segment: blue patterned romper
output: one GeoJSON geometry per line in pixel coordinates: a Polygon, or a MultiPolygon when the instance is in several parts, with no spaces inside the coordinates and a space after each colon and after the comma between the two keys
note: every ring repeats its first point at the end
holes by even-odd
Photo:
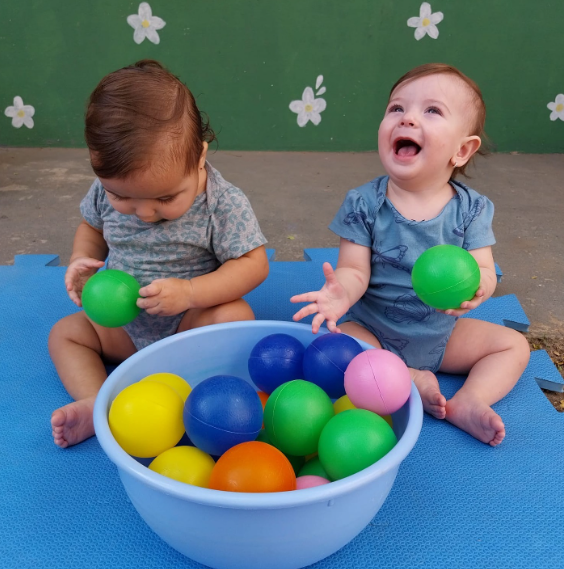
{"type": "MultiPolygon", "coordinates": [[[[88,224],[97,229],[101,229],[109,250],[107,261],[108,268],[122,270],[133,275],[143,287],[158,278],[172,278],[189,279],[212,272],[229,259],[235,259],[266,243],[250,203],[242,191],[224,180],[219,172],[206,162],[207,180],[206,191],[197,196],[192,206],[183,216],[174,220],[163,220],[156,223],[142,222],[137,216],[120,214],[112,207],[101,183],[97,178],[80,205],[81,213],[88,224]]],[[[184,313],[173,316],[154,316],[142,310],[135,320],[124,327],[138,350],[176,332],[184,313]]]]}
{"type": "Polygon", "coordinates": [[[495,241],[492,226],[494,207],[490,200],[458,181],[451,181],[455,194],[438,216],[431,220],[415,221],[404,218],[394,207],[386,196],[388,176],[383,176],[348,192],[342,205],[329,228],[340,237],[371,249],[371,275],[368,290],[344,317],[342,321],[354,321],[373,333],[384,348],[398,355],[409,367],[437,372],[442,362],[446,345],[457,319],[441,313],[421,302],[414,293],[411,283],[411,271],[416,260],[426,249],[439,244],[452,244],[470,250],[493,245],[495,241]]]}

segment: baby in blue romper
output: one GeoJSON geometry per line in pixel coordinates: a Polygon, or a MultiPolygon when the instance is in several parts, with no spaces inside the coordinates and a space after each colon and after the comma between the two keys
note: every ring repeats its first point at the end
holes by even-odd
{"type": "Polygon", "coordinates": [[[406,363],[422,398],[424,409],[438,419],[445,419],[486,444],[497,446],[505,436],[505,423],[491,407],[513,388],[528,363],[530,350],[526,339],[516,331],[475,319],[459,317],[476,308],[493,294],[497,283],[491,247],[495,242],[492,226],[494,208],[491,201],[455,179],[479,150],[484,133],[485,107],[478,85],[455,68],[442,64],[426,64],[407,73],[393,86],[378,137],[379,156],[387,174],[350,191],[329,228],[341,237],[336,271],[326,262],[323,267],[326,282],[321,290],[294,296],[290,301],[310,303],[295,314],[295,321],[315,313],[311,329],[316,333],[324,320],[331,332],[343,332],[396,354],[406,363]],[[479,264],[481,275],[480,286],[474,298],[455,309],[441,311],[431,308],[417,298],[411,284],[411,271],[416,260],[426,249],[439,244],[457,245],[469,251],[479,264]],[[468,374],[466,381],[449,401],[443,396],[435,375],[437,371],[455,374],[468,374]]]}
{"type": "Polygon", "coordinates": [[[252,310],[242,297],[261,283],[268,274],[265,240],[249,202],[241,190],[226,181],[206,160],[208,144],[215,136],[202,118],[192,95],[185,85],[155,61],[145,60],[105,76],[91,95],[86,116],[86,139],[94,171],[98,177],[81,203],[82,222],[77,230],[65,283],[70,298],[80,307],[83,284],[107,261],[108,268],[122,270],[134,276],[141,284],[138,306],[143,309],[134,321],[122,328],[105,328],[89,320],[83,311],[67,316],[55,324],[49,338],[49,351],[64,386],[75,401],[54,411],[51,420],[54,442],[62,448],[78,443],[94,434],[92,415],[95,398],[106,377],[104,362],[121,362],[143,347],[177,332],[216,323],[255,319],[252,310]]]}

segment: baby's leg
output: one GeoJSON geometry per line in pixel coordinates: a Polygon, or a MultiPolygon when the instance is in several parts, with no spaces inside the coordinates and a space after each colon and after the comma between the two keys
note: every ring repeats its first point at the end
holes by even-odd
{"type": "MultiPolygon", "coordinates": [[[[411,376],[420,394],[425,411],[438,419],[444,419],[446,414],[446,398],[441,394],[438,381],[436,377],[432,372],[425,370],[420,370],[409,368],[411,376]]],[[[347,334],[378,348],[382,347],[377,338],[368,330],[356,322],[346,322],[338,326],[342,332],[347,334]]]]}
{"type": "Polygon", "coordinates": [[[440,371],[447,373],[461,374],[468,373],[468,377],[461,388],[446,404],[446,419],[482,442],[495,446],[501,442],[505,435],[505,427],[500,417],[490,406],[503,398],[514,387],[527,365],[530,355],[530,348],[525,337],[512,329],[478,320],[465,318],[458,320],[447,345],[440,371]]]}
{"type": "Polygon", "coordinates": [[[255,319],[254,313],[248,303],[244,299],[239,299],[228,303],[206,308],[191,309],[186,312],[178,327],[177,332],[181,332],[208,325],[238,321],[247,321],[255,319]]]}
{"type": "Polygon", "coordinates": [[[128,335],[122,328],[104,328],[90,322],[82,311],[66,317],[55,324],[49,336],[49,352],[62,382],[69,394],[75,401],[54,411],[51,418],[52,430],[55,444],[63,448],[76,444],[95,434],[92,415],[96,395],[107,376],[102,357],[108,362],[119,363],[134,353],[136,349],[128,335]]]}

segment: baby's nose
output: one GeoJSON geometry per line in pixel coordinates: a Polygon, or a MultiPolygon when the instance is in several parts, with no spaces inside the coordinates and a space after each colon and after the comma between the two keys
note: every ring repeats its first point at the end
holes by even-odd
{"type": "Polygon", "coordinates": [[[135,212],[136,216],[140,218],[145,218],[143,219],[149,218],[154,215],[155,211],[151,204],[147,202],[138,202],[136,205],[135,212]]]}

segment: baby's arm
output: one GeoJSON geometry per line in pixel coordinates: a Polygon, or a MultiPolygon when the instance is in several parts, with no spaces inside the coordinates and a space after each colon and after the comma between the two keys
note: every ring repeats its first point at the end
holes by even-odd
{"type": "Polygon", "coordinates": [[[216,271],[187,280],[174,278],[162,279],[157,279],[148,285],[140,289],[140,295],[145,298],[139,298],[136,305],[146,310],[149,314],[165,316],[178,314],[191,308],[205,308],[231,302],[240,298],[255,288],[266,279],[269,271],[268,259],[263,245],[235,259],[228,260],[220,266],[216,271]]]}
{"type": "Polygon", "coordinates": [[[445,313],[454,316],[461,316],[478,307],[483,302],[490,298],[494,292],[497,284],[497,280],[494,261],[491,247],[489,246],[468,251],[476,260],[479,266],[481,275],[479,287],[473,299],[462,303],[460,309],[454,309],[446,310],[445,313]]]}
{"type": "Polygon", "coordinates": [[[65,285],[70,298],[77,306],[81,307],[81,295],[85,282],[100,268],[104,265],[104,261],[108,252],[108,248],[101,231],[91,226],[84,219],[77,229],[73,244],[73,250],[71,255],[70,262],[65,275],[65,285]]]}
{"type": "Polygon", "coordinates": [[[322,323],[326,320],[328,329],[332,332],[340,332],[336,323],[362,296],[367,291],[371,272],[370,260],[371,256],[370,248],[353,243],[341,237],[337,267],[334,272],[329,263],[324,263],[323,270],[326,280],[321,290],[293,296],[290,301],[294,303],[305,302],[310,302],[292,317],[296,321],[312,314],[316,314],[312,322],[312,332],[317,333],[322,323]]]}

